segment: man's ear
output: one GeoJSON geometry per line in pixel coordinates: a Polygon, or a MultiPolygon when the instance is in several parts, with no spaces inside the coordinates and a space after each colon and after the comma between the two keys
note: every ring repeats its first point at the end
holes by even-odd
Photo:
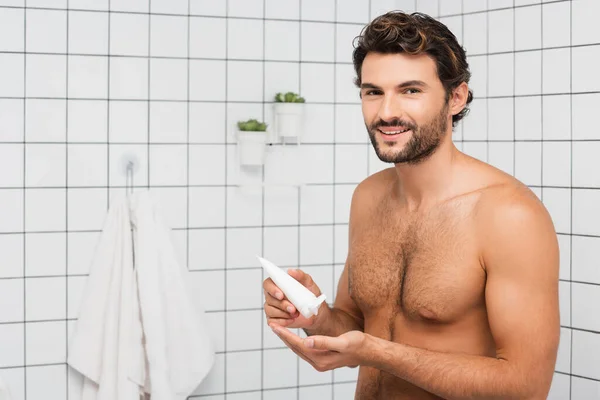
{"type": "Polygon", "coordinates": [[[463,82],[452,91],[451,96],[449,100],[450,110],[452,115],[456,115],[465,108],[468,99],[469,91],[468,85],[464,82],[463,82]]]}

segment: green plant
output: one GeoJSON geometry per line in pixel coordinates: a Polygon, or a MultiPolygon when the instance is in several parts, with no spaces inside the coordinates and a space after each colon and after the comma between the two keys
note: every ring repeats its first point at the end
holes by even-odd
{"type": "Polygon", "coordinates": [[[288,92],[284,94],[282,93],[277,93],[275,97],[275,102],[296,103],[304,103],[305,99],[298,94],[293,92],[288,92]]]}
{"type": "Polygon", "coordinates": [[[246,121],[239,121],[238,120],[237,125],[240,131],[266,131],[268,125],[255,119],[250,119],[246,121]]]}

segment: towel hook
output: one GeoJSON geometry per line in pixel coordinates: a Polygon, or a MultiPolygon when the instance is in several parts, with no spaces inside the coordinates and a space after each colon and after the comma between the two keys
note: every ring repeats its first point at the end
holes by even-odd
{"type": "Polygon", "coordinates": [[[138,168],[139,164],[137,161],[137,157],[134,154],[130,153],[128,154],[124,154],[121,160],[121,164],[124,170],[126,181],[125,186],[127,195],[133,193],[134,183],[134,177],[135,173],[138,168]]]}

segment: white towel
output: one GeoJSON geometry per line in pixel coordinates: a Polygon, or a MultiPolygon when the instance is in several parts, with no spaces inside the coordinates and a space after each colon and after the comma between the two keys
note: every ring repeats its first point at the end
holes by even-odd
{"type": "Polygon", "coordinates": [[[188,297],[183,274],[187,273],[177,261],[171,241],[170,231],[159,215],[148,190],[132,195],[130,204],[126,197],[119,198],[111,206],[94,256],[74,332],[69,344],[68,364],[83,375],[82,400],[137,400],[145,393],[150,393],[151,400],[181,400],[190,395],[208,374],[214,362],[214,349],[200,307],[193,307],[188,297]]]}

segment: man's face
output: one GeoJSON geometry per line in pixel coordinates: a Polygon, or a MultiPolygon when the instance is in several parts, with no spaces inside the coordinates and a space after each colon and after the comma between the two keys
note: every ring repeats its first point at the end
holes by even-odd
{"type": "Polygon", "coordinates": [[[392,163],[417,163],[433,153],[448,130],[451,118],[444,88],[437,75],[435,62],[426,55],[413,56],[402,54],[383,54],[369,53],[362,64],[361,85],[362,111],[371,142],[380,160],[392,163]]]}

